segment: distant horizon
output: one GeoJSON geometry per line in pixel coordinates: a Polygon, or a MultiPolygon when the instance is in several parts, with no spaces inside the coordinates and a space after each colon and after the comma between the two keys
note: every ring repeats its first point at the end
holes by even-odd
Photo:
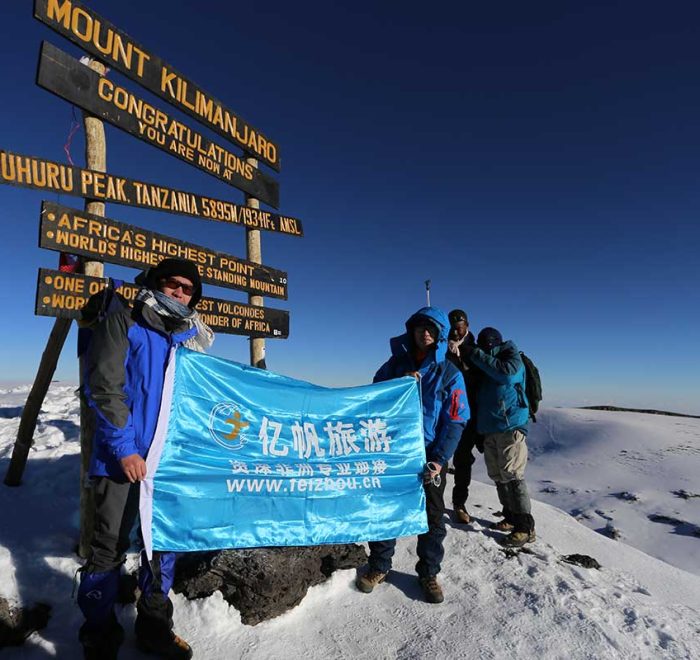
{"type": "MultiPolygon", "coordinates": [[[[700,419],[700,415],[682,411],[666,410],[650,408],[621,406],[613,403],[595,404],[589,404],[583,405],[572,403],[550,403],[546,398],[540,404],[540,408],[565,409],[596,410],[615,412],[634,412],[644,414],[664,415],[700,419]]],[[[31,389],[33,385],[33,381],[9,380],[4,380],[0,379],[0,389],[11,389],[21,387],[26,387],[31,389]]],[[[69,379],[61,379],[55,378],[51,380],[51,384],[57,383],[67,385],[78,388],[79,384],[76,376],[75,382],[69,379]]],[[[368,383],[357,383],[345,385],[321,385],[325,387],[347,387],[360,386],[368,383]]]]}

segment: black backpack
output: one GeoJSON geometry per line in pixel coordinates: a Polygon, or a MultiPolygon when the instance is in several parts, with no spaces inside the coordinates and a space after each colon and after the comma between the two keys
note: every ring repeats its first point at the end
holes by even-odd
{"type": "Polygon", "coordinates": [[[86,353],[91,342],[94,329],[105,317],[130,306],[126,298],[116,291],[123,285],[123,281],[110,278],[104,289],[92,295],[81,310],[81,314],[78,324],[79,328],[78,335],[78,358],[86,353]]]}
{"type": "Polygon", "coordinates": [[[538,369],[529,357],[522,352],[519,352],[525,368],[525,392],[529,406],[529,417],[536,423],[536,414],[538,410],[540,401],[542,400],[542,385],[538,369]]]}

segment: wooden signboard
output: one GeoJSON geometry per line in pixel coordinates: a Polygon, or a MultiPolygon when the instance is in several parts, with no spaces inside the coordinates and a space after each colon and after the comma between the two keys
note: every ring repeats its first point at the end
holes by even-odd
{"type": "MultiPolygon", "coordinates": [[[[204,322],[216,332],[256,337],[277,338],[287,338],[289,333],[289,315],[286,311],[213,298],[203,298],[197,306],[204,322]]],[[[75,319],[80,318],[80,311],[90,297],[103,289],[108,280],[99,278],[47,269],[39,269],[35,313],[39,315],[75,319]]],[[[134,301],[139,286],[124,283],[118,290],[129,302],[134,301]]]]}
{"type": "Polygon", "coordinates": [[[134,136],[253,196],[262,202],[275,208],[279,207],[279,186],[276,181],[238,156],[210,140],[200,132],[194,130],[106,77],[102,76],[47,42],[43,42],[37,74],[37,84],[45,89],[134,136]]]}
{"type": "Polygon", "coordinates": [[[239,225],[250,228],[283,233],[295,236],[302,236],[303,232],[300,220],[245,206],[237,205],[227,201],[118,176],[0,150],[0,183],[14,185],[87,198],[93,200],[134,206],[239,225]]]}
{"type": "Polygon", "coordinates": [[[277,145],[219,101],[154,54],[137,43],[122,31],[77,0],[35,0],[33,16],[101,61],[131,78],[150,91],[211,129],[279,172],[280,166],[279,149],[277,145]]]}
{"type": "Polygon", "coordinates": [[[287,299],[287,273],[200,246],[110,219],[45,201],[42,203],[39,247],[69,253],[130,267],[142,269],[157,265],[164,258],[173,257],[189,259],[197,265],[203,282],[267,297],[287,299]]]}

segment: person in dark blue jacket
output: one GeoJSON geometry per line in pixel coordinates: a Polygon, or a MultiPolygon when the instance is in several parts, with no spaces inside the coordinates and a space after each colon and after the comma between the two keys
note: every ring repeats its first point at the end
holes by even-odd
{"type": "Polygon", "coordinates": [[[468,360],[484,374],[479,381],[477,393],[477,431],[484,436],[484,456],[489,476],[496,484],[500,502],[503,506],[504,520],[495,525],[499,530],[512,532],[502,542],[506,545],[518,547],[535,540],[534,520],[531,514],[531,503],[524,479],[527,456],[526,438],[529,418],[529,407],[525,391],[525,368],[517,347],[512,341],[504,341],[500,332],[494,328],[486,327],[478,334],[476,346],[467,348],[468,360]]]}
{"type": "Polygon", "coordinates": [[[474,335],[470,332],[467,313],[460,309],[453,309],[448,315],[451,327],[449,335],[447,357],[461,372],[465,381],[470,413],[470,418],[462,435],[452,460],[454,469],[454,484],[452,492],[453,514],[455,522],[462,524],[470,524],[471,518],[466,507],[472,475],[472,465],[476,462],[472,451],[475,447],[483,454],[483,438],[476,430],[477,403],[476,394],[481,373],[478,369],[474,368],[465,356],[476,342],[474,335]]]}
{"type": "MultiPolygon", "coordinates": [[[[390,340],[392,356],[375,374],[374,383],[408,375],[416,377],[420,383],[423,412],[423,429],[427,460],[424,478],[428,524],[429,530],[418,537],[417,548],[418,561],[416,569],[426,600],[436,604],[445,600],[437,578],[444,554],[443,543],[446,533],[444,519],[444,494],[448,461],[454,453],[470,413],[462,375],[455,365],[446,360],[446,353],[449,322],[443,311],[433,307],[424,307],[410,317],[406,323],[406,333],[390,340]]],[[[368,593],[385,580],[392,564],[396,539],[369,542],[370,554],[368,571],[358,576],[356,583],[359,590],[368,593]]]]}
{"type": "MultiPolygon", "coordinates": [[[[140,483],[146,476],[146,458],[155,433],[168,358],[171,348],[181,344],[198,351],[204,351],[213,341],[213,333],[201,320],[194,308],[201,297],[202,288],[198,269],[192,261],[180,259],[165,259],[136,279],[141,286],[132,309],[126,307],[106,316],[96,328],[88,349],[85,394],[96,421],[90,467],[95,499],[95,523],[90,555],[81,575],[78,603],[85,617],[79,636],[86,658],[115,659],[124,634],[114,612],[119,586],[120,569],[130,544],[130,534],[138,513],[140,483]]],[[[172,632],[172,604],[168,596],[174,575],[175,554],[155,552],[150,563],[142,552],[139,580],[141,594],[137,605],[136,634],[139,646],[150,653],[169,658],[191,658],[192,651],[188,644],[172,632]]]]}

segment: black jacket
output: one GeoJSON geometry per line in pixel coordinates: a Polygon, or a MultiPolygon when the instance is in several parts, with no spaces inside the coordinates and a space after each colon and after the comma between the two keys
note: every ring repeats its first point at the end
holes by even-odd
{"type": "MultiPolygon", "coordinates": [[[[469,359],[466,357],[464,347],[468,345],[471,346],[476,346],[476,341],[473,334],[469,331],[459,348],[460,353],[457,355],[448,349],[447,354],[447,358],[458,367],[464,378],[466,385],[467,397],[471,414],[470,423],[475,424],[477,416],[477,393],[480,381],[483,376],[482,372],[471,364],[469,359]]],[[[453,331],[451,331],[449,337],[450,341],[456,339],[453,331]]]]}

